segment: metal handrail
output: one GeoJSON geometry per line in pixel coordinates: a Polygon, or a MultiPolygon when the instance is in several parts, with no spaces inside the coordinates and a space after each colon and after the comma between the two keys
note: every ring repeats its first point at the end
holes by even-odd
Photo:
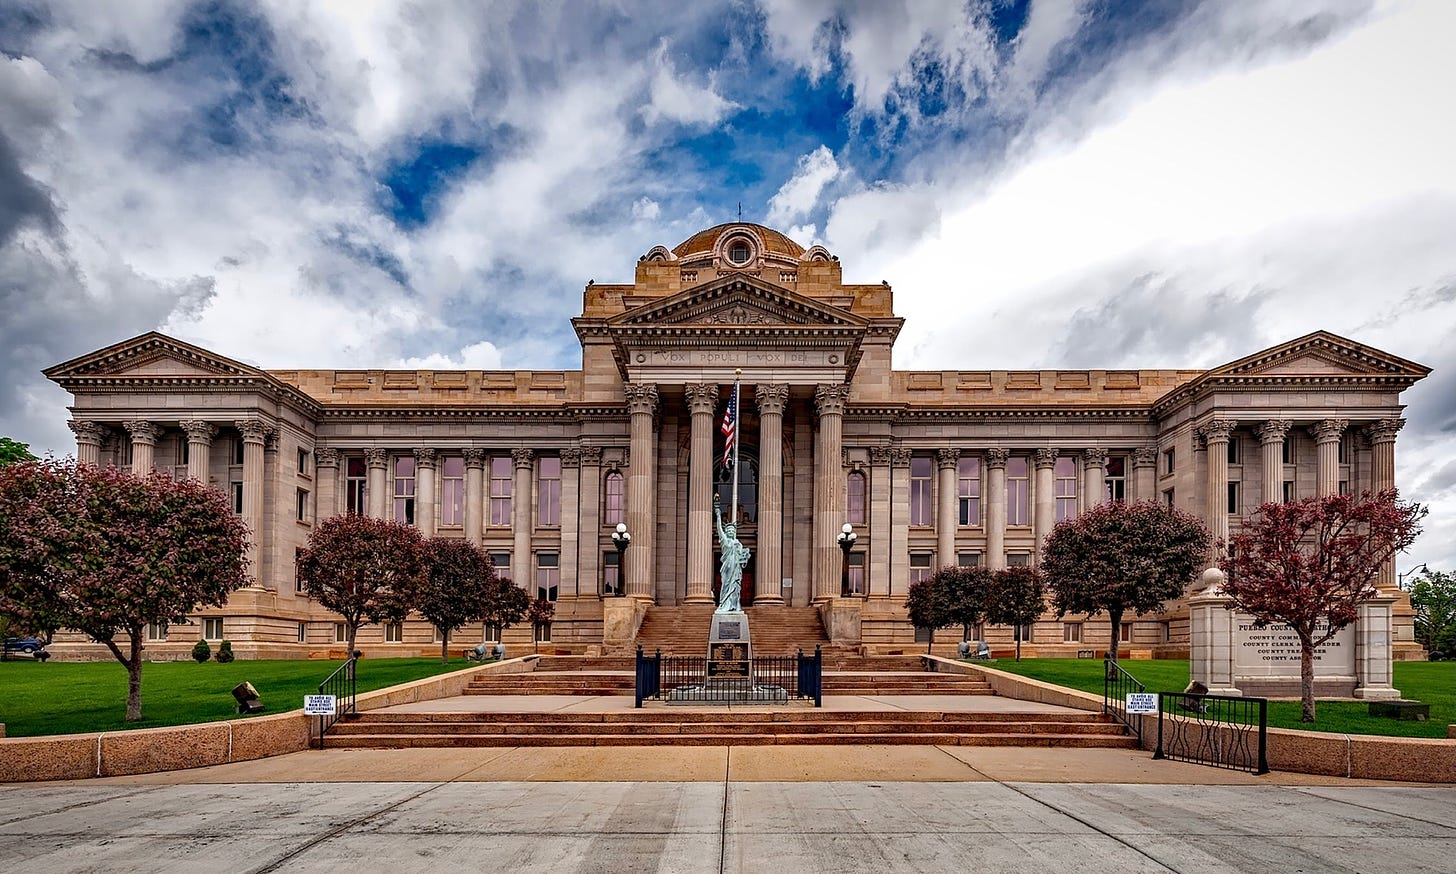
{"type": "Polygon", "coordinates": [[[1242,770],[1261,775],[1269,772],[1267,757],[1267,699],[1259,698],[1187,693],[1165,692],[1159,694],[1158,737],[1153,759],[1168,758],[1236,770],[1242,770]],[[1176,713],[1167,713],[1170,704],[1176,713]]]}
{"type": "Polygon", "coordinates": [[[335,695],[336,703],[334,714],[318,716],[318,733],[319,749],[324,748],[326,732],[344,716],[356,714],[357,684],[357,676],[356,665],[361,654],[357,649],[350,658],[318,686],[318,695],[335,695]]]}
{"type": "MultiPolygon", "coordinates": [[[[650,656],[645,655],[639,645],[635,659],[634,706],[640,708],[645,699],[665,699],[671,692],[673,701],[692,701],[717,702],[723,700],[721,691],[709,688],[708,659],[704,657],[663,656],[660,650],[650,656]]],[[[781,702],[793,699],[811,699],[816,707],[822,707],[822,682],[823,660],[822,650],[817,646],[814,655],[806,657],[801,650],[795,655],[751,658],[752,685],[783,689],[781,702]]],[[[748,680],[737,680],[747,688],[748,680]]],[[[731,680],[718,680],[722,683],[736,682],[731,680]]]]}
{"type": "Polygon", "coordinates": [[[1109,659],[1104,659],[1104,690],[1103,713],[1111,715],[1137,736],[1140,747],[1142,738],[1142,720],[1130,718],[1126,711],[1126,697],[1128,693],[1143,693],[1147,690],[1141,682],[1121,668],[1119,664],[1109,659]]]}

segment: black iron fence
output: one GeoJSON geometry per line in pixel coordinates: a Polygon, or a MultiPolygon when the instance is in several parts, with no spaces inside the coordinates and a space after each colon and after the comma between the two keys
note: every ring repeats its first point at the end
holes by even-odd
{"type": "Polygon", "coordinates": [[[1132,693],[1146,693],[1144,685],[1114,662],[1110,660],[1104,660],[1104,693],[1103,712],[1112,716],[1120,722],[1133,734],[1137,737],[1141,746],[1142,732],[1142,719],[1134,717],[1130,718],[1126,710],[1127,694],[1132,693]]]}
{"type": "Polygon", "coordinates": [[[787,700],[812,700],[817,708],[822,706],[822,681],[823,657],[819,646],[811,657],[800,651],[794,656],[755,657],[751,659],[751,678],[720,676],[709,677],[707,657],[663,656],[660,651],[648,656],[638,647],[635,666],[635,706],[640,708],[644,700],[671,700],[677,702],[719,703],[729,700],[751,703],[758,700],[768,703],[787,700]]]}
{"type": "Polygon", "coordinates": [[[318,745],[321,750],[324,746],[326,733],[342,716],[356,714],[356,672],[358,657],[357,652],[318,686],[318,695],[334,695],[336,704],[332,714],[318,716],[317,727],[318,745]]]}
{"type": "Polygon", "coordinates": [[[1261,774],[1268,773],[1267,754],[1267,699],[1229,696],[1159,692],[1158,739],[1153,759],[1166,758],[1261,774]]]}

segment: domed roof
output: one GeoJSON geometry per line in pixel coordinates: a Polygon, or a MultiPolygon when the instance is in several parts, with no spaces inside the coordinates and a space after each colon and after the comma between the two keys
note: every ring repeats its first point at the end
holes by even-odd
{"type": "Polygon", "coordinates": [[[729,230],[737,228],[746,229],[756,234],[763,244],[768,253],[798,259],[804,254],[805,249],[779,231],[757,224],[741,222],[723,224],[698,232],[671,250],[679,258],[694,254],[713,251],[720,237],[729,230]]]}

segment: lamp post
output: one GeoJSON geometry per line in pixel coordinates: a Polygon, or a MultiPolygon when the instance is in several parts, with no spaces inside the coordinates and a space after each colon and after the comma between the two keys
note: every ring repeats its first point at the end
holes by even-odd
{"type": "Polygon", "coordinates": [[[631,536],[624,522],[619,522],[611,536],[618,556],[618,575],[615,596],[619,597],[625,595],[625,554],[631,542],[631,536]]]}
{"type": "Polygon", "coordinates": [[[1428,570],[1426,563],[1423,562],[1398,575],[1398,588],[1402,590],[1407,590],[1404,580],[1418,572],[1424,572],[1428,570]]]}
{"type": "Polygon", "coordinates": [[[851,523],[845,523],[837,537],[837,541],[843,553],[842,578],[841,596],[846,597],[850,596],[849,585],[849,556],[857,538],[851,523]]]}

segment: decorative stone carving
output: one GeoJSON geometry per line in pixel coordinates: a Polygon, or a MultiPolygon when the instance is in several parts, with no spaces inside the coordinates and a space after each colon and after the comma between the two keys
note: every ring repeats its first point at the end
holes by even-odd
{"type": "Polygon", "coordinates": [[[1092,469],[1105,468],[1108,460],[1109,454],[1107,450],[1102,448],[1090,448],[1082,450],[1082,454],[1084,469],[1092,469]]]}
{"type": "Polygon", "coordinates": [[[527,448],[518,448],[511,451],[511,455],[514,469],[530,469],[534,466],[535,451],[527,448]]]}
{"type": "Polygon", "coordinates": [[[77,438],[78,443],[85,443],[99,447],[108,435],[109,429],[95,422],[71,420],[67,424],[77,438]]]}
{"type": "Polygon", "coordinates": [[[1132,450],[1133,468],[1142,468],[1155,467],[1157,462],[1157,449],[1152,447],[1143,447],[1132,450]]]}
{"type": "Polygon", "coordinates": [[[241,433],[245,443],[265,443],[268,437],[274,430],[272,426],[260,419],[251,418],[234,421],[235,426],[241,433]]]}
{"type": "Polygon", "coordinates": [[[487,452],[484,448],[472,447],[463,450],[463,456],[465,463],[466,469],[482,469],[486,462],[488,456],[487,452]]]}
{"type": "Polygon", "coordinates": [[[718,310],[707,315],[703,320],[705,324],[738,325],[780,325],[786,322],[764,311],[737,304],[736,305],[718,310]]]}
{"type": "Polygon", "coordinates": [[[1313,424],[1308,429],[1317,444],[1336,443],[1340,441],[1349,424],[1347,419],[1326,419],[1313,424]]]}
{"type": "Polygon", "coordinates": [[[1263,444],[1280,443],[1286,438],[1292,426],[1292,421],[1281,419],[1271,419],[1256,425],[1254,429],[1263,444]]]}
{"type": "Polygon", "coordinates": [[[942,448],[936,450],[937,467],[940,469],[952,469],[956,468],[961,454],[960,449],[950,448],[942,448]]]}
{"type": "Polygon", "coordinates": [[[906,468],[910,467],[913,454],[912,450],[908,448],[897,448],[890,448],[891,463],[893,467],[900,468],[906,468]]]}
{"type": "Polygon", "coordinates": [[[1034,466],[1038,469],[1054,468],[1057,460],[1060,454],[1060,450],[1053,448],[1042,448],[1034,451],[1033,454],[1034,466]]]}
{"type": "Polygon", "coordinates": [[[388,451],[381,448],[364,449],[364,456],[368,467],[372,469],[385,469],[388,465],[388,451]]]}
{"type": "Polygon", "coordinates": [[[413,453],[418,468],[423,469],[434,469],[436,465],[437,455],[437,451],[432,448],[415,448],[413,453]]]}
{"type": "Polygon", "coordinates": [[[339,461],[339,450],[335,448],[319,447],[314,450],[316,466],[320,468],[337,468],[339,461]]]}
{"type": "Polygon", "coordinates": [[[1010,450],[1002,448],[993,448],[986,450],[984,455],[986,466],[990,469],[1004,469],[1011,454],[1010,450]]]}
{"type": "Polygon", "coordinates": [[[789,386],[785,384],[760,384],[755,386],[756,403],[761,415],[782,415],[786,406],[789,394],[789,386]]]}
{"type": "Polygon", "coordinates": [[[1383,443],[1394,442],[1398,432],[1402,429],[1406,422],[1404,418],[1388,418],[1377,421],[1366,427],[1365,432],[1372,445],[1383,443]]]}
{"type": "Polygon", "coordinates": [[[200,420],[185,420],[178,423],[187,435],[189,442],[210,444],[218,432],[218,428],[211,423],[200,420]]]}
{"type": "Polygon", "coordinates": [[[816,410],[819,416],[832,415],[842,415],[849,393],[849,386],[842,384],[819,384],[816,388],[814,397],[816,410]]]}
{"type": "Polygon", "coordinates": [[[582,450],[575,448],[565,448],[560,451],[560,457],[562,468],[578,468],[581,462],[582,450]]]}
{"type": "Polygon", "coordinates": [[[883,466],[891,464],[891,448],[887,446],[871,446],[869,449],[869,456],[871,464],[877,466],[883,466]]]}
{"type": "Polygon", "coordinates": [[[592,447],[583,447],[580,451],[580,460],[583,465],[590,466],[600,466],[602,459],[602,447],[590,446],[592,447]]]}
{"type": "Polygon", "coordinates": [[[629,410],[631,414],[645,413],[650,415],[655,413],[659,400],[659,392],[656,384],[644,383],[627,383],[624,387],[624,393],[629,410]]]}
{"type": "Polygon", "coordinates": [[[1237,426],[1237,421],[1229,419],[1214,419],[1199,427],[1196,433],[1207,443],[1228,443],[1233,431],[1237,426]]]}
{"type": "Polygon", "coordinates": [[[715,384],[687,384],[684,388],[688,408],[692,414],[712,414],[717,404],[719,396],[719,387],[715,384]]]}
{"type": "Polygon", "coordinates": [[[123,422],[124,428],[129,432],[133,443],[155,446],[163,431],[162,427],[152,422],[141,420],[123,422]]]}

